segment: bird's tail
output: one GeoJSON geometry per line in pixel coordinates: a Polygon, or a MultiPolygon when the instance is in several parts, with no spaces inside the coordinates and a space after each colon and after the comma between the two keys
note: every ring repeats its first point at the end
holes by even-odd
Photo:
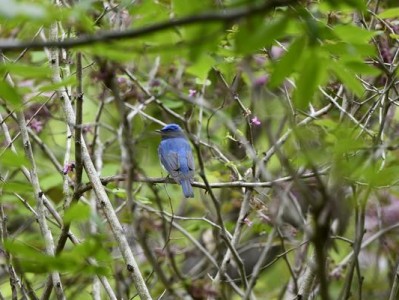
{"type": "Polygon", "coordinates": [[[181,184],[183,191],[184,196],[187,198],[194,198],[194,193],[192,188],[191,181],[187,179],[183,180],[181,180],[180,184],[181,184]]]}

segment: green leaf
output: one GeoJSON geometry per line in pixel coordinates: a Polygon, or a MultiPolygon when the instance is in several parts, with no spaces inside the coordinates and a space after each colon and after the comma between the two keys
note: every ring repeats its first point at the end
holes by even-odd
{"type": "Polygon", "coordinates": [[[335,138],[333,151],[334,155],[341,156],[339,155],[351,153],[364,147],[365,147],[364,141],[361,139],[357,139],[355,138],[356,134],[351,130],[347,128],[343,127],[338,129],[334,132],[332,133],[335,138]]]}
{"type": "Polygon", "coordinates": [[[76,76],[73,75],[62,79],[60,82],[54,83],[49,84],[45,85],[39,87],[39,91],[42,92],[54,91],[59,89],[70,85],[74,85],[76,82],[76,76]]]}
{"type": "Polygon", "coordinates": [[[318,119],[313,121],[312,123],[314,124],[322,127],[329,131],[333,130],[337,128],[338,124],[336,121],[331,119],[326,118],[324,119],[318,119]]]}
{"type": "Polygon", "coordinates": [[[15,240],[11,239],[8,239],[4,241],[4,246],[7,251],[12,254],[17,254],[20,256],[25,256],[36,257],[34,256],[42,254],[32,247],[30,247],[27,245],[15,240]]]}
{"type": "Polygon", "coordinates": [[[278,17],[271,20],[267,20],[263,18],[252,18],[247,20],[244,24],[240,25],[238,33],[236,34],[235,45],[236,52],[240,54],[248,54],[256,52],[265,47],[269,46],[274,43],[275,40],[285,35],[285,30],[287,27],[290,19],[286,16],[278,17]]]}
{"type": "Polygon", "coordinates": [[[398,182],[399,166],[389,166],[377,172],[376,176],[373,179],[372,183],[377,186],[385,186],[394,184],[398,182]]]}
{"type": "Polygon", "coordinates": [[[14,107],[19,105],[21,102],[21,98],[16,89],[10,85],[5,81],[0,81],[0,98],[4,98],[3,99],[14,107]]]}
{"type": "Polygon", "coordinates": [[[361,11],[367,10],[366,1],[360,0],[348,0],[344,1],[338,0],[329,0],[325,2],[331,6],[330,11],[332,7],[335,10],[344,9],[349,8],[347,7],[353,8],[353,7],[358,9],[361,11]]]}
{"type": "Polygon", "coordinates": [[[46,53],[43,51],[30,51],[31,62],[34,63],[43,63],[47,62],[48,59],[46,53]]]}
{"type": "Polygon", "coordinates": [[[73,221],[85,221],[89,219],[90,217],[91,212],[90,207],[81,203],[78,203],[73,205],[65,212],[64,219],[64,223],[69,223],[73,221]]]}
{"type": "Polygon", "coordinates": [[[276,87],[282,83],[284,79],[288,77],[294,70],[295,68],[301,60],[301,54],[304,53],[303,49],[306,44],[306,38],[300,37],[293,42],[289,48],[286,54],[276,64],[270,80],[270,87],[276,87]]]}
{"type": "Polygon", "coordinates": [[[173,0],[172,2],[172,6],[173,10],[176,15],[177,16],[181,16],[195,14],[208,10],[213,7],[213,1],[207,0],[197,1],[177,0],[173,0]]]}
{"type": "Polygon", "coordinates": [[[48,273],[55,270],[65,272],[70,272],[81,275],[84,274],[96,274],[107,275],[107,269],[102,266],[88,266],[85,259],[91,257],[101,259],[101,261],[109,261],[109,255],[99,242],[90,237],[88,240],[76,246],[70,251],[64,251],[58,256],[51,256],[46,254],[27,244],[14,240],[6,240],[4,244],[7,251],[15,256],[19,260],[19,265],[24,272],[29,272],[37,274],[41,274],[48,273]]]}
{"type": "Polygon", "coordinates": [[[343,60],[343,63],[347,68],[355,73],[362,74],[366,75],[377,76],[381,74],[381,70],[373,66],[374,65],[367,64],[362,61],[357,61],[359,60],[354,61],[348,60],[350,61],[343,60]]]}
{"type": "Polygon", "coordinates": [[[300,109],[306,109],[308,105],[312,100],[315,93],[318,87],[325,79],[327,65],[324,60],[320,55],[318,48],[313,48],[308,51],[307,55],[304,59],[301,70],[299,72],[299,78],[296,84],[297,87],[294,93],[294,102],[296,106],[300,109]]]}
{"type": "Polygon", "coordinates": [[[399,17],[399,7],[395,7],[395,8],[386,9],[386,10],[377,15],[377,17],[382,18],[380,19],[395,18],[399,17]]]}
{"type": "Polygon", "coordinates": [[[358,43],[362,44],[366,43],[374,36],[378,34],[378,32],[369,31],[365,29],[356,26],[348,25],[338,25],[334,27],[333,31],[341,40],[345,41],[350,44],[354,44],[358,43]]]}
{"type": "Polygon", "coordinates": [[[355,78],[355,74],[351,72],[343,65],[339,62],[334,63],[330,64],[330,70],[332,70],[339,80],[349,88],[355,95],[359,97],[363,94],[364,90],[364,89],[360,81],[355,78]]]}
{"type": "Polygon", "coordinates": [[[185,228],[188,232],[192,233],[197,232],[199,232],[205,229],[207,227],[204,224],[204,222],[197,221],[195,222],[191,222],[185,226],[185,228]]]}
{"type": "Polygon", "coordinates": [[[357,168],[354,173],[355,179],[359,180],[364,181],[369,184],[373,187],[385,187],[397,183],[398,180],[397,175],[399,171],[399,166],[390,166],[386,167],[381,170],[377,170],[377,166],[373,165],[365,168],[357,168]]]}
{"type": "Polygon", "coordinates": [[[344,42],[328,42],[322,46],[325,49],[333,55],[341,57],[342,56],[357,57],[361,57],[372,56],[376,54],[376,50],[374,46],[369,44],[363,43],[359,44],[355,44],[344,42]]]}
{"type": "Polygon", "coordinates": [[[211,56],[204,54],[192,65],[190,66],[185,70],[189,73],[197,77],[202,80],[206,79],[210,70],[214,65],[215,61],[211,56]]]}
{"type": "Polygon", "coordinates": [[[99,235],[95,235],[89,237],[83,242],[74,246],[69,252],[65,252],[69,257],[77,260],[78,261],[82,261],[82,257],[86,258],[87,257],[91,257],[95,256],[97,258],[101,258],[102,261],[111,259],[109,253],[102,245],[104,237],[99,235]]]}
{"type": "Polygon", "coordinates": [[[7,149],[0,157],[0,165],[6,167],[22,167],[20,166],[30,167],[30,164],[28,160],[23,153],[15,153],[9,149],[7,149]]]}
{"type": "Polygon", "coordinates": [[[33,192],[33,189],[31,185],[26,183],[27,182],[9,181],[4,182],[0,180],[0,187],[3,193],[15,193],[33,192]]]}
{"type": "Polygon", "coordinates": [[[9,0],[2,0],[0,6],[0,17],[11,19],[17,18],[21,16],[26,17],[30,19],[42,19],[46,17],[46,12],[44,7],[32,3],[24,2],[9,0]]]}
{"type": "Polygon", "coordinates": [[[107,58],[114,61],[121,62],[129,61],[133,59],[134,57],[134,53],[129,49],[125,48],[122,44],[123,43],[112,43],[112,42],[108,44],[101,44],[93,45],[89,48],[85,48],[85,52],[87,52],[93,55],[97,55],[101,57],[107,58]]]}
{"type": "Polygon", "coordinates": [[[7,71],[12,75],[17,75],[26,78],[51,78],[51,71],[49,67],[47,66],[42,66],[28,65],[17,63],[11,63],[13,64],[8,64],[0,65],[0,69],[2,73],[3,72],[7,71]]]}
{"type": "Polygon", "coordinates": [[[181,31],[183,38],[183,43],[188,45],[189,49],[189,57],[190,61],[195,62],[199,58],[205,53],[212,53],[216,51],[219,43],[222,37],[221,33],[224,31],[222,23],[204,23],[206,24],[201,24],[183,28],[181,31]]]}
{"type": "Polygon", "coordinates": [[[169,17],[170,11],[169,7],[163,4],[158,1],[141,1],[140,5],[127,5],[131,8],[129,12],[134,19],[134,23],[136,27],[141,27],[155,22],[159,22],[163,20],[167,20],[169,17]]]}
{"type": "Polygon", "coordinates": [[[171,109],[175,109],[183,107],[183,102],[176,99],[162,99],[162,103],[167,107],[171,109]]]}
{"type": "Polygon", "coordinates": [[[144,196],[140,196],[138,195],[137,194],[136,199],[139,201],[143,204],[152,204],[152,200],[151,202],[150,198],[144,196]]]}
{"type": "Polygon", "coordinates": [[[195,84],[201,86],[209,86],[213,83],[208,79],[202,79],[197,77],[195,80],[195,84]]]}
{"type": "Polygon", "coordinates": [[[112,193],[117,197],[121,198],[125,198],[126,196],[126,190],[121,188],[114,188],[116,189],[112,189],[112,193]]]}

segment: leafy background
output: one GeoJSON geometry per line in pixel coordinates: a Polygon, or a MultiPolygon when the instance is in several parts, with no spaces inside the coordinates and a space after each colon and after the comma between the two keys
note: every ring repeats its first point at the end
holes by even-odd
{"type": "Polygon", "coordinates": [[[0,110],[1,114],[0,185],[1,253],[0,296],[4,299],[131,299],[135,297],[173,299],[358,299],[397,299],[397,237],[398,217],[397,84],[399,9],[394,1],[259,1],[187,1],[183,0],[141,1],[18,1],[0,0],[0,47],[1,55],[0,110]],[[156,154],[160,136],[155,132],[167,123],[177,123],[182,126],[191,142],[196,162],[195,199],[184,199],[180,189],[161,168],[156,154]]]}

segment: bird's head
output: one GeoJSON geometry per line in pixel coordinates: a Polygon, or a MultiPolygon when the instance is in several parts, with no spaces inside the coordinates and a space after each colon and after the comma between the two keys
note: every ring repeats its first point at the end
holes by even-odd
{"type": "Polygon", "coordinates": [[[180,126],[176,124],[169,124],[165,126],[162,128],[163,129],[156,131],[160,133],[163,138],[173,137],[184,136],[184,134],[180,126]]]}

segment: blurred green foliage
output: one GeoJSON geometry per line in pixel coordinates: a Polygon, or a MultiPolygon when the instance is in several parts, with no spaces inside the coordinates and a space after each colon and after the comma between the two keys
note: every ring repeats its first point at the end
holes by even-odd
{"type": "MultiPolygon", "coordinates": [[[[32,145],[42,190],[82,242],[76,245],[68,242],[65,251],[54,257],[46,255],[39,228],[27,204],[36,209],[32,187],[20,170],[22,166],[29,168],[13,113],[20,110],[24,112],[30,128],[50,150],[62,167],[66,154],[71,154],[69,162],[74,161],[74,147],[67,153],[68,139],[75,134],[68,133],[61,99],[55,93],[66,90],[72,103],[77,103],[76,53],[83,54],[83,134],[95,161],[101,159],[101,177],[125,174],[119,131],[122,118],[106,80],[110,78],[116,79],[119,95],[131,114],[131,145],[135,162],[134,179],[166,176],[158,163],[157,148],[160,138],[155,132],[164,123],[176,122],[185,127],[194,141],[198,139],[211,146],[199,146],[205,165],[205,174],[210,183],[235,181],[252,182],[274,180],[284,176],[299,176],[305,170],[326,170],[327,176],[339,186],[352,187],[358,196],[370,191],[373,196],[386,188],[396,192],[398,168],[397,139],[396,87],[398,39],[397,24],[391,20],[399,15],[398,8],[358,0],[346,1],[334,0],[308,3],[292,1],[287,5],[229,19],[222,17],[240,10],[264,6],[267,1],[116,1],[112,2],[92,1],[71,2],[67,5],[54,5],[46,1],[19,1],[1,0],[0,5],[0,37],[13,43],[48,40],[51,26],[56,25],[59,31],[58,40],[87,39],[88,43],[60,50],[59,62],[61,82],[54,82],[53,65],[47,61],[46,49],[2,50],[4,63],[0,65],[0,73],[4,79],[9,75],[13,82],[0,81],[1,115],[13,141],[16,153],[12,152],[4,134],[0,136],[1,203],[5,211],[7,236],[2,246],[12,257],[20,275],[33,284],[33,289],[40,294],[48,273],[55,270],[61,272],[67,297],[75,294],[75,282],[85,292],[90,292],[92,274],[106,275],[123,297],[132,297],[135,292],[133,287],[122,292],[121,284],[131,285],[113,239],[99,210],[95,213],[88,203],[94,192],[86,192],[79,203],[64,211],[64,180],[75,181],[75,173],[62,174],[38,142],[32,145]],[[267,171],[253,178],[259,168],[251,169],[276,144],[275,154],[263,165],[267,171]],[[170,20],[199,16],[204,19],[180,26],[167,26],[170,20]],[[331,102],[319,89],[339,102],[324,114],[313,115],[331,102]],[[140,32],[133,38],[112,36],[127,31],[140,32]],[[98,234],[92,235],[88,227],[96,225],[98,234]],[[287,132],[287,139],[277,145],[278,138],[287,132]],[[87,264],[88,258],[96,258],[98,265],[87,264]],[[100,42],[90,42],[92,37],[103,37],[100,42]],[[146,32],[154,24],[165,25],[146,32]],[[217,12],[221,15],[220,20],[210,16],[217,12]],[[386,52],[396,57],[388,62],[386,52]],[[259,125],[252,121],[255,116],[261,121],[259,125]],[[308,116],[313,120],[301,125],[308,116]],[[341,84],[344,92],[337,96],[341,84]],[[237,170],[241,178],[230,170],[237,170]],[[134,114],[132,107],[141,111],[134,114]]],[[[175,228],[163,228],[165,220],[145,207],[191,218],[174,220],[211,251],[220,262],[224,247],[216,234],[211,242],[204,240],[204,233],[217,227],[200,218],[205,216],[216,223],[215,208],[208,192],[195,187],[196,200],[182,200],[180,186],[173,184],[150,184],[133,179],[132,193],[137,206],[126,202],[127,190],[123,182],[111,182],[105,188],[124,226],[135,254],[142,258],[144,250],[137,244],[147,241],[156,254],[155,260],[172,279],[177,277],[165,252],[166,244],[171,244],[180,268],[188,261],[186,254],[195,249],[187,237],[175,228]],[[168,231],[168,242],[162,229],[168,231]]],[[[254,238],[265,241],[273,225],[253,202],[259,201],[267,208],[276,197],[271,188],[255,187],[248,217],[254,225],[243,225],[242,241],[237,247],[252,243],[254,238]]],[[[288,283],[291,275],[285,263],[279,260],[258,279],[255,291],[259,298],[277,299],[288,283]]],[[[239,188],[214,189],[229,231],[233,233],[244,194],[239,188]]],[[[390,265],[374,276],[369,276],[370,268],[366,269],[362,288],[369,292],[380,283],[382,287],[361,299],[375,299],[377,292],[387,296],[391,285],[383,280],[392,271],[396,255],[381,247],[381,258],[390,265]]],[[[139,260],[154,297],[160,297],[166,287],[153,274],[153,268],[147,259],[139,260]]],[[[183,289],[199,280],[210,282],[208,276],[196,275],[173,284],[176,289],[183,289]]],[[[330,255],[339,261],[349,250],[346,244],[338,243],[338,251],[330,255]]],[[[331,295],[338,297],[343,277],[332,280],[331,295]]],[[[296,247],[305,232],[297,228],[296,236],[288,241],[289,246],[296,247]]],[[[2,278],[0,289],[6,298],[11,294],[8,282],[2,278]]],[[[60,230],[51,216],[47,216],[56,241],[60,230]]],[[[353,217],[346,235],[350,240],[355,237],[353,217]]],[[[297,256],[293,253],[286,257],[292,264],[297,256]]],[[[89,182],[85,173],[82,181],[89,182]]],[[[206,271],[213,275],[214,268],[206,271]]]]}

